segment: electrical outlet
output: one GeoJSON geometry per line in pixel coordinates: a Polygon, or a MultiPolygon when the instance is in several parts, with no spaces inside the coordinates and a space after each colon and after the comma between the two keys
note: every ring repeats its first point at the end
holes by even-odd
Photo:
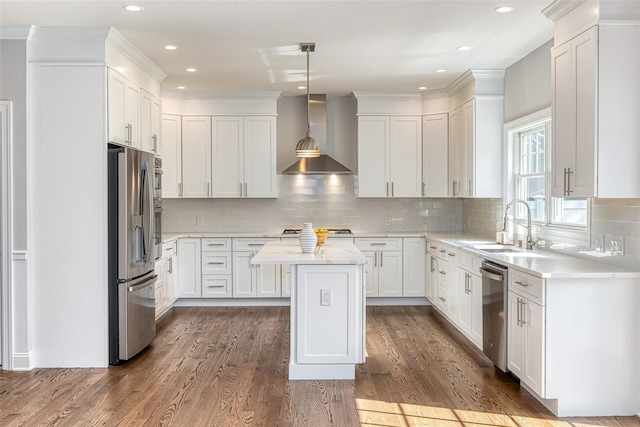
{"type": "Polygon", "coordinates": [[[331,289],[321,289],[321,306],[331,306],[332,304],[332,300],[331,289]]]}
{"type": "Polygon", "coordinates": [[[387,216],[385,220],[386,221],[386,225],[388,226],[392,225],[392,217],[388,216],[387,216]]]}
{"type": "Polygon", "coordinates": [[[620,236],[619,236],[613,236],[611,239],[611,255],[614,256],[625,256],[624,237],[620,236]]]}
{"type": "Polygon", "coordinates": [[[595,252],[599,252],[604,253],[605,251],[605,235],[601,233],[591,233],[591,239],[590,246],[595,252]]]}
{"type": "Polygon", "coordinates": [[[204,221],[202,216],[197,216],[196,219],[196,226],[202,226],[204,225],[204,221]]]}

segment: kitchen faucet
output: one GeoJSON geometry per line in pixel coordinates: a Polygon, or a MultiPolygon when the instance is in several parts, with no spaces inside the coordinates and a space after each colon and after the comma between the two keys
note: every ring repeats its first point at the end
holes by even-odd
{"type": "Polygon", "coordinates": [[[509,209],[513,204],[518,203],[523,203],[527,210],[527,250],[532,250],[535,243],[532,238],[531,229],[532,229],[531,224],[531,212],[530,208],[528,204],[525,200],[519,199],[515,199],[508,203],[505,209],[504,216],[504,223],[503,230],[505,233],[508,229],[507,222],[507,213],[509,209]]]}

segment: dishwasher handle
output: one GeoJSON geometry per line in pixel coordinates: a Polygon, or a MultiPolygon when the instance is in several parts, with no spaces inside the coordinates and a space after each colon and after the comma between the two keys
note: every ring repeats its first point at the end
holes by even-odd
{"type": "Polygon", "coordinates": [[[489,279],[502,282],[504,280],[504,276],[501,274],[496,274],[487,270],[483,268],[478,269],[483,277],[488,277],[489,279]]]}

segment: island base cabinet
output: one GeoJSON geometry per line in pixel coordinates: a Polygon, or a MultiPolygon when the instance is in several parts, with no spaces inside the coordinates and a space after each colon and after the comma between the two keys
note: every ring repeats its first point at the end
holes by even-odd
{"type": "Polygon", "coordinates": [[[365,327],[363,265],[298,265],[292,267],[292,281],[291,330],[291,357],[289,371],[289,380],[320,379],[355,379],[355,364],[364,362],[365,327]]]}

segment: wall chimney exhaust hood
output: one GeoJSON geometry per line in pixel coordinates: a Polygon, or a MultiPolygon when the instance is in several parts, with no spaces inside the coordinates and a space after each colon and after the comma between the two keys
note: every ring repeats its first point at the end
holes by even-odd
{"type": "MultiPolygon", "coordinates": [[[[324,154],[317,157],[302,158],[292,165],[283,171],[283,175],[329,175],[336,174],[345,175],[352,174],[351,170],[329,156],[324,154]]],[[[313,136],[319,141],[321,146],[325,149],[326,145],[327,130],[326,127],[326,95],[323,94],[309,95],[309,100],[308,104],[309,112],[309,125],[313,136]]]]}

